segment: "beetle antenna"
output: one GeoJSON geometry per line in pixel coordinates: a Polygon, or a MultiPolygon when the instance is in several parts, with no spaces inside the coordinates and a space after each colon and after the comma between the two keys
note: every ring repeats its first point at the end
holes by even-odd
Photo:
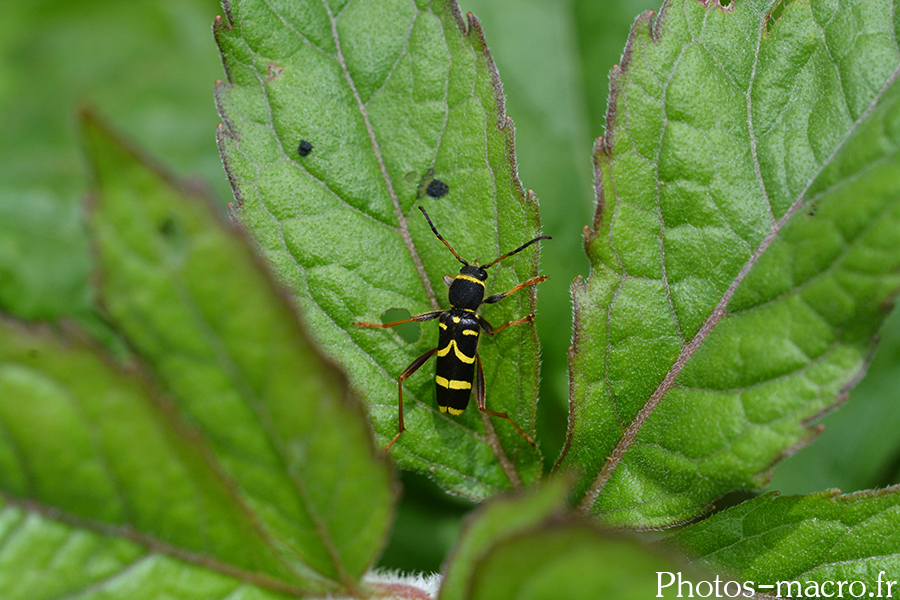
{"type": "Polygon", "coordinates": [[[481,266],[482,269],[486,269],[491,266],[495,264],[503,259],[520,252],[532,244],[540,240],[547,239],[552,239],[552,237],[547,235],[542,235],[531,240],[524,244],[518,248],[510,252],[499,257],[490,263],[486,265],[481,266]]]}
{"type": "Polygon", "coordinates": [[[461,258],[456,252],[442,236],[438,232],[436,228],[432,222],[429,216],[423,207],[419,205],[419,209],[423,214],[432,230],[436,236],[450,251],[464,266],[468,266],[468,262],[461,258]]]}

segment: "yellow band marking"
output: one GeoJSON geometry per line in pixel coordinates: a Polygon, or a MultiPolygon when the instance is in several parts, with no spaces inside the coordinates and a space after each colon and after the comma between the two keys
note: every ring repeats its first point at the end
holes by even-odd
{"type": "Polygon", "coordinates": [[[462,331],[462,335],[467,335],[478,336],[479,334],[480,333],[476,330],[472,329],[466,329],[462,331]]]}
{"type": "Polygon", "coordinates": [[[461,279],[473,282],[485,287],[485,283],[482,281],[474,277],[467,275],[466,275],[461,274],[456,276],[456,279],[461,279]]]}
{"type": "Polygon", "coordinates": [[[442,413],[446,413],[447,411],[447,407],[445,406],[439,406],[440,412],[442,413]]]}
{"type": "Polygon", "coordinates": [[[440,357],[446,356],[449,352],[451,348],[453,349],[456,357],[461,361],[465,363],[470,364],[474,363],[476,357],[469,357],[462,353],[462,352],[458,347],[455,340],[451,340],[448,345],[444,348],[439,350],[436,354],[440,357]]]}
{"type": "Polygon", "coordinates": [[[442,329],[446,330],[447,329],[447,325],[443,323],[439,323],[439,327],[442,329]]]}
{"type": "Polygon", "coordinates": [[[460,323],[460,318],[458,317],[452,317],[453,322],[457,324],[460,323]]]}
{"type": "Polygon", "coordinates": [[[458,416],[464,413],[464,409],[457,409],[450,407],[448,407],[449,413],[454,416],[458,416]]]}
{"type": "Polygon", "coordinates": [[[472,385],[471,382],[464,381],[458,380],[448,380],[445,378],[438,375],[435,378],[436,383],[442,387],[455,390],[471,389],[472,385]]]}

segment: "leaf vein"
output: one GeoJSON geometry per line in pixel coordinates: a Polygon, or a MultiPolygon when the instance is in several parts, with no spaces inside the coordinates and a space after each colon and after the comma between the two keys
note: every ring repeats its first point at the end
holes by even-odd
{"type": "Polygon", "coordinates": [[[698,348],[716,326],[726,315],[726,308],[740,284],[765,251],[769,248],[786,223],[799,209],[805,201],[806,193],[825,167],[832,162],[845,143],[855,132],[866,117],[873,111],[881,97],[900,74],[899,64],[880,90],[833,150],[827,160],[820,164],[816,172],[808,180],[807,184],[797,198],[783,216],[775,222],[756,250],[743,266],[699,330],[692,339],[683,349],[678,358],[622,436],[580,502],[579,509],[584,512],[589,511],[611,476],[636,438],[638,433],[663,397],[674,385],[676,378],[698,348]]]}
{"type": "Polygon", "coordinates": [[[72,591],[56,597],[52,600],[78,600],[89,596],[93,593],[100,593],[107,589],[108,586],[123,578],[128,576],[131,572],[135,571],[144,564],[158,560],[157,556],[149,552],[138,557],[130,563],[123,566],[115,572],[80,589],[72,591]]]}
{"type": "MultiPolygon", "coordinates": [[[[845,239],[841,250],[829,265],[808,279],[799,283],[791,281],[791,289],[779,295],[758,304],[734,311],[728,311],[728,315],[738,315],[749,314],[800,294],[808,288],[828,276],[832,275],[843,265],[839,264],[854,250],[858,248],[867,234],[880,225],[877,219],[872,219],[849,240],[845,239]]],[[[872,162],[859,172],[829,188],[829,190],[851,181],[860,176],[868,169],[883,161],[894,158],[895,153],[872,162]]],[[[895,207],[896,202],[887,202],[877,215],[883,215],[895,207]]],[[[844,265],[844,271],[868,275],[866,271],[847,269],[844,265]]],[[[841,281],[835,280],[836,284],[840,285],[841,281]]],[[[811,304],[810,308],[815,309],[811,304]]]]}
{"type": "Polygon", "coordinates": [[[753,91],[760,57],[762,38],[766,28],[766,19],[763,18],[758,28],[756,43],[754,51],[750,77],[745,95],[749,146],[752,158],[754,173],[765,203],[770,222],[774,224],[776,220],[764,178],[761,171],[757,147],[757,137],[754,130],[753,109],[753,91]]]}
{"type": "Polygon", "coordinates": [[[369,105],[379,94],[383,90],[404,58],[409,55],[409,42],[415,27],[415,23],[418,17],[418,12],[417,8],[412,0],[408,2],[411,4],[416,15],[407,31],[404,39],[403,48],[398,54],[396,59],[393,63],[388,71],[383,78],[374,88],[368,99],[362,105],[368,110],[369,105]]]}
{"type": "Polygon", "coordinates": [[[350,88],[360,113],[363,118],[372,148],[378,164],[394,209],[401,236],[409,252],[433,310],[438,310],[439,306],[436,295],[409,231],[407,220],[406,216],[401,207],[377,139],[365,105],[362,100],[351,75],[341,49],[340,38],[337,31],[337,22],[326,0],[321,0],[330,20],[332,36],[336,45],[338,60],[347,83],[350,88]]]}

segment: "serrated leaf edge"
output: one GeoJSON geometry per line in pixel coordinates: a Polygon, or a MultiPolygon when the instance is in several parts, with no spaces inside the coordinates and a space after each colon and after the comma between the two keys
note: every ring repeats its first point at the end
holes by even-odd
{"type": "MultiPolygon", "coordinates": [[[[775,222],[726,290],[721,298],[693,338],[686,344],[661,382],[632,421],[625,429],[616,445],[578,504],[578,509],[584,513],[589,513],[606,484],[631,446],[643,426],[663,397],[674,386],[675,380],[694,353],[725,315],[727,305],[750,270],[770,246],[784,226],[809,200],[806,196],[809,189],[865,119],[871,114],[886,91],[900,76],[899,64],[866,108],[854,122],[829,155],[809,178],[806,185],[782,217],[775,222]]],[[[616,126],[616,103],[620,89],[619,81],[627,71],[632,56],[631,50],[640,28],[647,28],[653,44],[658,42],[661,24],[671,0],[666,0],[657,16],[650,10],[637,19],[630,34],[621,67],[612,69],[607,117],[608,128],[605,137],[597,138],[594,147],[595,190],[597,207],[591,228],[585,227],[585,248],[590,256],[590,243],[597,236],[605,203],[600,163],[611,158],[613,138],[616,126]]],[[[577,417],[577,399],[570,395],[569,430],[565,444],[554,469],[559,467],[570,449],[577,417]]],[[[759,46],[766,31],[768,11],[764,16],[759,27],[753,69],[755,75],[759,52],[759,46]]],[[[578,348],[577,332],[569,353],[570,379],[570,394],[573,390],[571,383],[574,379],[573,358],[578,348]]],[[[751,120],[750,125],[750,139],[757,179],[760,175],[751,120]]],[[[723,8],[717,0],[696,0],[708,8],[717,7],[724,10],[733,9],[733,4],[723,8]]],[[[584,285],[579,277],[573,284],[573,301],[575,286],[584,285]]],[[[861,378],[866,367],[854,379],[861,378]]],[[[749,88],[755,80],[751,77],[749,88]]],[[[748,97],[748,113],[751,104],[748,97]]],[[[761,189],[766,189],[760,180],[761,189]]]]}

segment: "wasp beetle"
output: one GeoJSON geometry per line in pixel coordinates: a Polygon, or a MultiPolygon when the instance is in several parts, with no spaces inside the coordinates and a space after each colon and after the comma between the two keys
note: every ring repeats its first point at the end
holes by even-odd
{"type": "Polygon", "coordinates": [[[470,264],[460,256],[438,232],[424,208],[419,206],[432,231],[462,265],[457,276],[444,276],[444,281],[449,287],[448,297],[450,309],[423,313],[403,320],[385,323],[355,322],[358,327],[390,328],[408,322],[420,322],[438,319],[439,331],[438,346],[415,359],[398,377],[398,402],[399,406],[398,431],[385,450],[390,449],[404,431],[402,384],[433,356],[437,355],[435,382],[436,386],[436,401],[441,412],[456,416],[461,415],[467,407],[474,383],[478,409],[487,414],[506,420],[533,446],[533,440],[504,412],[491,411],[486,406],[484,373],[477,350],[481,330],[492,336],[509,326],[532,322],[535,314],[506,323],[495,328],[483,317],[476,312],[481,304],[492,304],[519,290],[546,280],[546,276],[538,276],[521,283],[505,293],[500,293],[484,298],[487,269],[502,260],[520,252],[532,244],[549,236],[539,236],[485,265],[470,264]]]}

